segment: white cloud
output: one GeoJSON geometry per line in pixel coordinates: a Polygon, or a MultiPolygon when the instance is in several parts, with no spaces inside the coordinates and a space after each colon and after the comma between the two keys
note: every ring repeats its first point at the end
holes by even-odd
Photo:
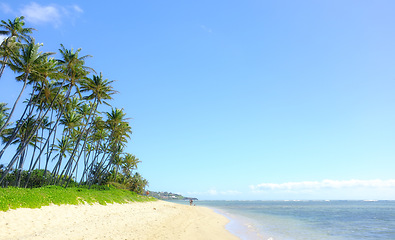
{"type": "Polygon", "coordinates": [[[42,6],[34,2],[26,6],[21,9],[21,14],[26,17],[26,21],[27,20],[34,23],[38,23],[51,22],[60,23],[61,17],[61,16],[60,12],[58,8],[54,6],[42,6]]]}
{"type": "Polygon", "coordinates": [[[291,182],[276,184],[278,183],[263,183],[256,185],[249,186],[255,192],[259,192],[271,190],[299,191],[306,190],[334,189],[357,188],[395,188],[395,179],[385,180],[375,179],[377,180],[358,180],[352,179],[354,180],[333,180],[313,181],[291,182]]]}
{"type": "Polygon", "coordinates": [[[83,11],[78,5],[74,5],[65,7],[54,4],[48,5],[41,5],[37,3],[33,2],[24,6],[20,11],[21,15],[25,16],[26,20],[35,24],[48,23],[53,24],[56,28],[61,24],[63,17],[74,18],[76,14],[84,13],[83,11]]]}
{"type": "Polygon", "coordinates": [[[2,43],[6,36],[4,35],[0,35],[0,45],[2,43]]]}
{"type": "Polygon", "coordinates": [[[83,13],[83,10],[77,5],[73,5],[72,7],[76,12],[83,13]]]}
{"type": "Polygon", "coordinates": [[[208,190],[207,194],[210,195],[218,195],[218,191],[213,189],[209,189],[211,190],[208,190]]]}

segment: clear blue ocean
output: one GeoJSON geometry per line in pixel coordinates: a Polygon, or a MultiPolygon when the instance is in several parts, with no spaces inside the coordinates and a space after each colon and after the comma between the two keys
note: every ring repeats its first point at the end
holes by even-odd
{"type": "Polygon", "coordinates": [[[395,240],[395,201],[196,201],[196,205],[205,206],[212,208],[217,212],[228,217],[231,221],[227,226],[228,230],[239,237],[244,240],[253,240],[257,239],[274,240],[395,240]]]}

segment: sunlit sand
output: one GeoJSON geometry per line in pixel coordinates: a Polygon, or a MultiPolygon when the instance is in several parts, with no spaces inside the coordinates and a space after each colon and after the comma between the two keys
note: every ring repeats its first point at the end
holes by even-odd
{"type": "Polygon", "coordinates": [[[225,239],[230,240],[238,238],[228,232],[224,227],[228,222],[227,218],[214,212],[210,209],[202,207],[182,205],[161,201],[154,202],[100,205],[77,205],[48,206],[37,209],[24,209],[10,210],[6,212],[0,212],[0,240],[13,239],[79,239],[134,239],[138,240],[147,239],[200,239],[205,240],[212,239],[218,240],[225,239]]]}

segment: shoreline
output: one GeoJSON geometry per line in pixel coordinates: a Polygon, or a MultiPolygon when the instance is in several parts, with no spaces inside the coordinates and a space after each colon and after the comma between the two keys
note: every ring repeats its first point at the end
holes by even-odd
{"type": "MultiPolygon", "coordinates": [[[[202,207],[211,209],[215,213],[227,217],[228,221],[225,226],[226,230],[237,237],[242,240],[254,240],[271,239],[271,237],[264,233],[256,226],[260,224],[255,220],[238,214],[232,213],[223,209],[215,207],[216,206],[207,205],[205,200],[200,200],[195,203],[202,207]]],[[[185,201],[173,200],[167,201],[167,202],[179,204],[184,205],[188,205],[189,207],[189,202],[185,201]]]]}
{"type": "Polygon", "coordinates": [[[239,238],[229,232],[225,227],[229,220],[228,218],[207,207],[191,206],[162,201],[140,202],[122,204],[114,204],[102,205],[96,204],[49,206],[33,209],[21,208],[0,213],[0,239],[38,239],[134,239],[138,240],[151,239],[195,239],[230,240],[239,238]]]}
{"type": "Polygon", "coordinates": [[[254,220],[240,215],[233,214],[229,212],[223,211],[225,210],[214,208],[210,208],[213,209],[215,213],[225,216],[229,221],[227,225],[226,223],[226,228],[229,232],[243,240],[252,240],[271,239],[271,237],[264,234],[258,229],[256,228],[256,224],[257,224],[254,220]]]}

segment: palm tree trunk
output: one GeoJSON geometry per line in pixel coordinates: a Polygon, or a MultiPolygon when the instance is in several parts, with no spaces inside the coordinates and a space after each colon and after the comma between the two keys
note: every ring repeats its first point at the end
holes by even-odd
{"type": "MultiPolygon", "coordinates": [[[[93,104],[94,107],[91,110],[86,122],[86,125],[84,126],[84,130],[81,132],[84,133],[85,131],[85,136],[84,142],[82,146],[81,151],[76,161],[76,165],[78,165],[80,158],[84,149],[86,145],[89,133],[93,125],[93,122],[89,123],[91,116],[96,114],[97,109],[98,105],[97,103],[97,99],[96,98],[93,104]],[[86,126],[87,126],[89,125],[88,129],[86,129],[86,126]]],[[[81,134],[78,139],[75,149],[76,149],[78,145],[81,138],[84,134],[82,134],[81,134]]],[[[71,179],[71,173],[70,176],[65,187],[67,187],[71,179]]],[[[71,172],[73,173],[75,169],[74,167],[74,170],[71,172]]],[[[73,153],[75,152],[74,150],[73,153]]],[[[73,157],[73,154],[72,155],[73,157]]]]}
{"type": "Polygon", "coordinates": [[[64,153],[59,153],[59,155],[60,155],[58,160],[55,166],[54,167],[52,175],[52,180],[53,178],[52,184],[56,184],[57,180],[56,174],[57,176],[62,162],[63,155],[62,154],[64,153]]]}
{"type": "MultiPolygon", "coordinates": [[[[54,130],[57,126],[59,122],[65,108],[65,105],[62,107],[56,122],[55,122],[54,126],[49,133],[48,137],[44,145],[43,149],[41,149],[41,150],[37,158],[37,159],[40,158],[45,148],[48,143],[51,136],[54,130]]],[[[32,132],[38,131],[37,130],[41,125],[44,118],[49,111],[52,107],[55,101],[56,97],[60,94],[61,88],[60,86],[58,93],[54,98],[44,115],[40,120],[40,121],[37,125],[36,129],[32,132]]],[[[71,90],[69,87],[67,94],[68,97],[70,94],[71,90]]],[[[30,141],[33,135],[31,135],[31,137],[29,138],[29,142],[30,141]]],[[[65,81],[63,81],[61,86],[63,86],[65,81]]],[[[3,179],[0,179],[0,184],[2,180],[3,179]]],[[[26,147],[26,146],[27,145],[23,146],[26,147]]]]}
{"type": "MultiPolygon", "coordinates": [[[[47,145],[47,155],[45,165],[44,172],[44,176],[46,175],[47,171],[48,164],[50,159],[50,157],[52,153],[52,148],[50,152],[50,145],[47,145]]],[[[50,125],[49,129],[52,129],[52,121],[53,117],[54,109],[52,109],[51,114],[50,121],[50,125]]],[[[53,137],[52,146],[53,146],[55,142],[56,131],[56,129],[53,137]]],[[[44,145],[43,149],[42,147],[41,150],[41,151],[45,151],[44,150],[46,146],[44,145]]],[[[49,135],[48,138],[50,138],[49,135]]]]}
{"type": "MultiPolygon", "coordinates": [[[[67,173],[71,170],[70,168],[72,165],[72,161],[74,161],[74,157],[80,144],[78,143],[81,141],[82,137],[84,134],[88,135],[87,126],[89,125],[88,131],[90,128],[91,130],[92,123],[89,123],[91,117],[93,112],[96,112],[97,107],[96,100],[95,98],[95,101],[93,105],[94,106],[91,110],[87,119],[86,123],[81,131],[81,133],[78,138],[75,144],[75,146],[71,155],[70,156],[69,161],[70,165],[68,165],[68,169],[66,171],[65,177],[62,183],[64,183],[64,181],[67,177],[67,173]]],[[[81,147],[81,151],[83,151],[86,141],[87,138],[86,137],[82,149],[81,147]]],[[[81,155],[81,153],[78,158],[79,159],[75,161],[77,165],[81,155]]],[[[69,184],[66,184],[66,188],[67,186],[69,184]]]]}
{"type": "MultiPolygon", "coordinates": [[[[15,138],[20,129],[32,115],[34,108],[33,106],[32,108],[32,101],[34,94],[32,93],[28,103],[25,108],[25,109],[17,124],[10,138],[7,142],[6,144],[0,152],[0,160],[3,155],[6,149],[10,146],[12,142],[15,138]],[[26,117],[24,118],[25,115],[27,111],[28,111],[28,113],[26,117]],[[28,110],[28,109],[30,108],[29,112],[28,110]]],[[[5,126],[4,124],[3,128],[5,126]]],[[[34,90],[34,87],[33,88],[34,90]]]]}
{"type": "Polygon", "coordinates": [[[16,183],[16,187],[20,187],[21,178],[22,170],[25,160],[26,156],[26,150],[24,150],[20,158],[19,167],[18,165],[17,174],[16,183]]]}
{"type": "Polygon", "coordinates": [[[0,78],[1,78],[5,69],[6,65],[8,62],[8,58],[6,55],[3,59],[2,65],[0,69],[0,78]]]}
{"type": "Polygon", "coordinates": [[[24,80],[24,84],[17,99],[16,100],[10,113],[6,121],[2,127],[1,126],[0,132],[0,136],[2,132],[8,124],[12,116],[16,106],[21,97],[24,90],[27,84],[27,79],[28,75],[27,74],[24,80]]]}
{"type": "MultiPolygon", "coordinates": [[[[99,141],[98,141],[95,148],[95,155],[94,153],[93,158],[90,164],[88,164],[91,153],[92,152],[89,152],[86,160],[85,161],[84,169],[83,172],[79,186],[81,185],[84,178],[84,177],[88,175],[88,170],[91,169],[92,166],[97,158],[99,154],[98,153],[99,145],[99,141]]],[[[85,185],[88,181],[88,177],[86,177],[85,185]]]]}
{"type": "MultiPolygon", "coordinates": [[[[98,169],[95,174],[93,178],[88,180],[87,184],[89,185],[89,188],[93,183],[94,179],[95,181],[99,173],[99,171],[102,165],[104,164],[105,158],[109,158],[106,155],[107,148],[110,142],[110,137],[109,137],[104,145],[103,151],[103,155],[100,161],[101,162],[97,161],[98,156],[99,158],[99,153],[96,157],[96,160],[98,163],[99,164],[98,169]]],[[[92,163],[91,168],[90,172],[91,171],[92,172],[94,166],[92,163]]]]}
{"type": "Polygon", "coordinates": [[[75,166],[71,173],[70,174],[69,178],[67,180],[66,186],[64,187],[68,188],[67,187],[70,182],[72,175],[73,173],[74,175],[75,170],[78,166],[79,161],[82,154],[86,145],[87,140],[89,133],[90,128],[91,130],[91,125],[86,132],[84,142],[79,155],[76,161],[75,166]]]}
{"type": "MultiPolygon", "coordinates": [[[[10,162],[9,166],[8,166],[4,172],[2,177],[0,179],[0,183],[3,181],[7,173],[8,174],[10,170],[10,167],[15,163],[16,159],[26,147],[27,146],[26,144],[20,149],[19,149],[10,162]]],[[[44,145],[44,147],[40,152],[37,158],[40,158],[42,154],[44,149],[48,143],[51,135],[56,127],[60,119],[60,117],[58,117],[58,118],[53,129],[52,128],[47,139],[44,145]]],[[[38,125],[39,126],[41,125],[42,119],[38,125]]],[[[27,142],[28,142],[32,139],[29,138],[27,142]]],[[[62,110],[64,110],[65,107],[64,106],[62,110]]]]}

